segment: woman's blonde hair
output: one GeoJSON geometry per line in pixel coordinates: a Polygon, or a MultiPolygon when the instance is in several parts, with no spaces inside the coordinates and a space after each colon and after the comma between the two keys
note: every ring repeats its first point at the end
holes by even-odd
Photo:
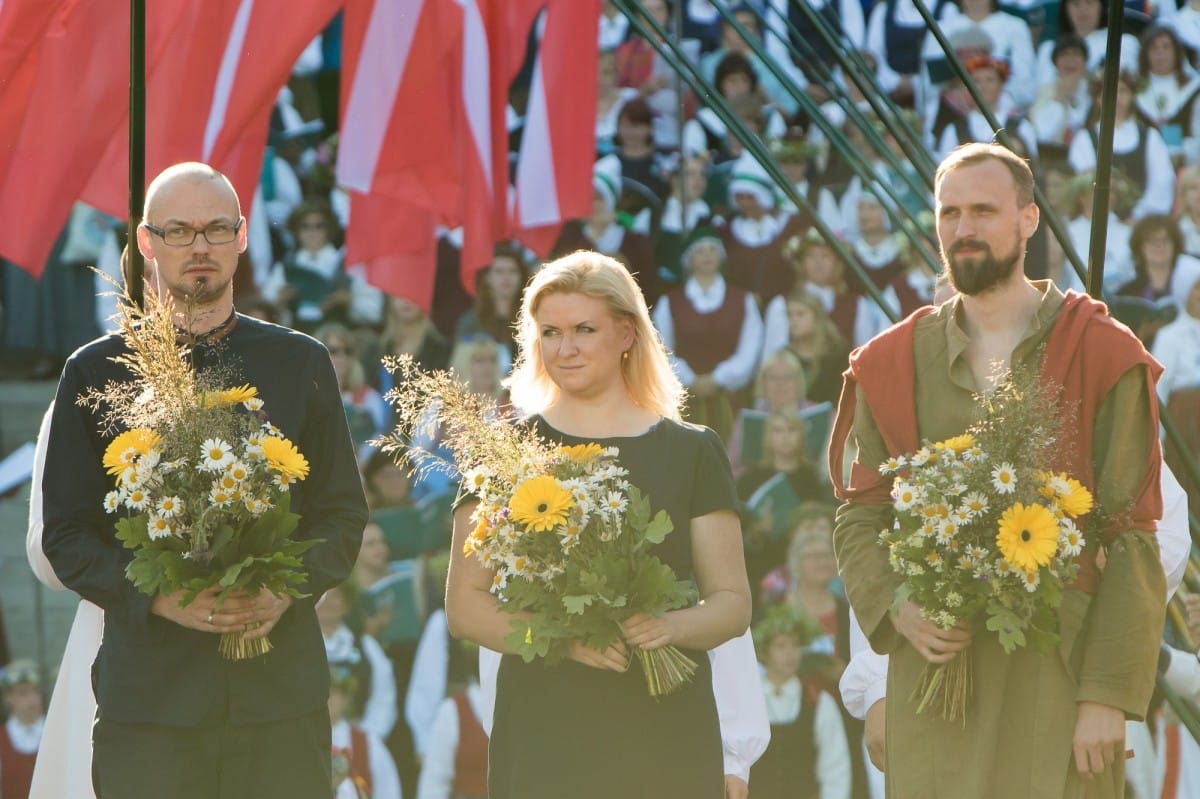
{"type": "Polygon", "coordinates": [[[754,389],[756,400],[765,401],[766,396],[765,385],[765,373],[772,367],[781,366],[787,369],[790,377],[796,378],[800,388],[798,400],[801,404],[807,399],[808,389],[808,383],[801,360],[793,351],[785,348],[776,351],[765,357],[756,374],[754,389]]]}
{"type": "Polygon", "coordinates": [[[634,329],[634,339],[622,368],[627,391],[635,403],[663,417],[680,421],[685,390],[671,368],[664,345],[652,323],[642,292],[626,267],[614,258],[592,251],[580,250],[548,263],[537,272],[526,289],[517,323],[518,357],[511,376],[503,383],[509,390],[513,405],[525,413],[540,413],[558,398],[559,390],[546,370],[542,356],[540,332],[536,317],[541,302],[545,297],[558,294],[579,294],[603,301],[614,319],[628,321],[634,329]]]}
{"type": "Polygon", "coordinates": [[[762,448],[764,465],[772,466],[775,451],[769,430],[775,422],[783,422],[794,431],[799,434],[799,460],[806,465],[810,462],[806,448],[806,434],[804,421],[795,411],[776,411],[770,413],[765,421],[762,448]]]}
{"type": "Polygon", "coordinates": [[[331,322],[324,324],[314,332],[314,337],[328,348],[335,343],[340,343],[344,348],[349,350],[351,363],[340,390],[353,393],[366,386],[365,371],[362,363],[358,356],[359,344],[354,335],[349,329],[340,323],[331,322]]]}
{"type": "Polygon", "coordinates": [[[1189,188],[1200,185],[1200,165],[1194,164],[1183,169],[1178,175],[1176,187],[1176,218],[1189,214],[1185,201],[1186,193],[1189,188]]]}
{"type": "Polygon", "coordinates": [[[843,337],[824,306],[820,298],[800,288],[791,292],[785,299],[785,309],[787,303],[798,303],[808,308],[814,314],[814,333],[816,348],[820,356],[828,355],[843,347],[845,343],[843,337]]]}
{"type": "MultiPolygon", "coordinates": [[[[457,374],[459,379],[470,384],[472,363],[478,360],[487,360],[495,363],[497,367],[497,385],[488,389],[491,395],[496,396],[501,393],[501,381],[499,375],[502,370],[501,361],[501,349],[502,345],[490,338],[480,336],[456,343],[449,357],[449,368],[457,374]]],[[[479,387],[471,386],[473,391],[479,392],[479,387]]]]}

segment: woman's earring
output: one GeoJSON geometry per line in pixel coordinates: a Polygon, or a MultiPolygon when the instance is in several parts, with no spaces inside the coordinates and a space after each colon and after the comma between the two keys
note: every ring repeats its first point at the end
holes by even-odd
{"type": "Polygon", "coordinates": [[[626,362],[629,358],[629,353],[628,351],[624,351],[622,355],[622,360],[626,360],[626,362]]]}

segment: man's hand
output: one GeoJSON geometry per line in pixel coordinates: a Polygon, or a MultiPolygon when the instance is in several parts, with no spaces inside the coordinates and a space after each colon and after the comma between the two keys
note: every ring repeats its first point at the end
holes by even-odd
{"type": "Polygon", "coordinates": [[[293,603],[292,597],[287,596],[277,597],[264,587],[255,596],[247,597],[253,603],[254,613],[253,618],[247,623],[243,640],[252,640],[266,637],[276,625],[283,614],[293,603]]]}
{"type": "Polygon", "coordinates": [[[749,795],[749,789],[748,784],[737,776],[727,774],[724,778],[725,788],[725,799],[748,799],[749,795]]]}
{"type": "Polygon", "coordinates": [[[972,634],[968,628],[961,626],[945,630],[923,617],[920,607],[915,602],[909,601],[902,605],[892,615],[893,625],[912,645],[919,655],[929,663],[938,664],[950,662],[957,653],[971,644],[972,634]]]}
{"type": "Polygon", "coordinates": [[[1080,701],[1077,707],[1077,718],[1073,741],[1076,768],[1082,778],[1088,780],[1104,772],[1119,758],[1124,758],[1125,736],[1125,716],[1120,709],[1094,702],[1080,701]]]}
{"type": "Polygon", "coordinates": [[[229,595],[217,608],[217,598],[221,590],[218,585],[203,590],[185,607],[180,604],[185,592],[182,588],[170,594],[157,594],[151,602],[151,612],[181,626],[204,632],[228,633],[243,632],[254,617],[254,604],[251,598],[241,595],[229,595]]]}
{"type": "Polygon", "coordinates": [[[231,593],[217,606],[217,599],[221,590],[218,585],[203,590],[185,607],[179,604],[185,592],[180,589],[169,595],[160,594],[153,597],[150,612],[182,626],[203,632],[222,633],[243,633],[246,640],[264,637],[272,630],[285,610],[293,604],[290,597],[277,598],[265,588],[255,595],[239,592],[231,593]]]}
{"type": "Polygon", "coordinates": [[[885,744],[886,698],[876,701],[868,710],[865,717],[864,741],[871,763],[881,771],[886,771],[885,744]]]}

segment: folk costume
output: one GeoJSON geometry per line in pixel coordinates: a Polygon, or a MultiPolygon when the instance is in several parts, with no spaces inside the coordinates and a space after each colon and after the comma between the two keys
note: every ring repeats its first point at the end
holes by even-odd
{"type": "Polygon", "coordinates": [[[902,581],[889,564],[877,534],[893,521],[889,481],[876,469],[887,457],[915,450],[922,439],[940,440],[963,432],[977,415],[975,379],[963,354],[969,342],[960,322],[961,299],[916,313],[852,355],[830,452],[831,472],[840,485],[842,451],[851,427],[860,447],[847,484],[837,488],[842,500],[834,536],[840,569],[854,611],[874,650],[891,655],[888,677],[887,752],[889,797],[1122,797],[1124,760],[1089,782],[1079,779],[1072,750],[1077,701],[1091,701],[1118,708],[1131,720],[1144,718],[1153,688],[1166,588],[1154,530],[1162,512],[1157,412],[1153,391],[1159,367],[1127,330],[1110,320],[1099,302],[1073,292],[1064,295],[1048,281],[1034,284],[1044,296],[1027,332],[1012,354],[1013,366],[1039,367],[1046,382],[1064,387],[1061,402],[1078,423],[1064,429],[1063,459],[1046,467],[1069,471],[1093,491],[1099,505],[1115,514],[1105,529],[1087,528],[1079,578],[1065,591],[1058,611],[1060,644],[1055,653],[1041,654],[1025,648],[1006,655],[991,635],[977,634],[972,645],[974,691],[964,723],[944,721],[935,714],[917,715],[907,699],[926,663],[893,626],[887,613],[902,581]],[[1099,545],[1107,548],[1103,573],[1095,565],[1099,545]]]}

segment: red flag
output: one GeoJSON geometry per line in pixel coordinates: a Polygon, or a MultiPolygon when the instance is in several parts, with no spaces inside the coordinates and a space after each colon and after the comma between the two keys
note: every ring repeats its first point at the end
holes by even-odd
{"type": "MultiPolygon", "coordinates": [[[[381,0],[352,0],[346,9],[344,46],[342,139],[339,144],[338,181],[354,190],[371,195],[382,194],[430,212],[430,222],[464,227],[463,282],[472,287],[476,271],[490,262],[495,242],[508,237],[507,194],[508,180],[506,116],[508,86],[522,61],[529,28],[544,0],[416,0],[406,8],[381,0]]],[[[379,251],[379,246],[361,238],[391,239],[390,233],[352,220],[347,249],[379,251]]]]}
{"type": "Polygon", "coordinates": [[[515,222],[518,238],[542,257],[549,253],[564,220],[589,216],[593,204],[592,167],[595,156],[595,115],[597,80],[599,0],[554,0],[550,5],[531,86],[515,179],[515,222]]]}
{"type": "Polygon", "coordinates": [[[69,11],[68,0],[0,0],[0,180],[7,171],[7,165],[22,127],[37,69],[41,42],[48,27],[55,16],[69,11]]]}
{"type": "MultiPolygon", "coordinates": [[[[78,0],[62,7],[37,46],[37,62],[19,132],[14,137],[8,168],[0,184],[0,212],[10,228],[0,243],[0,253],[38,277],[41,273],[45,260],[74,202],[127,106],[127,62],[119,55],[128,52],[129,32],[128,11],[103,0],[78,0]]],[[[177,4],[174,0],[160,4],[165,7],[177,4]]]]}
{"type": "Polygon", "coordinates": [[[351,215],[353,221],[348,232],[345,262],[352,268],[363,267],[366,282],[391,295],[406,297],[427,312],[431,313],[437,256],[436,220],[432,212],[383,194],[366,195],[351,191],[351,215]],[[370,231],[372,235],[355,235],[360,231],[370,231]]]}
{"type": "MultiPolygon", "coordinates": [[[[178,160],[202,160],[226,172],[247,202],[257,185],[270,110],[299,53],[325,27],[342,0],[314,0],[301,4],[283,0],[156,0],[147,18],[147,173],[152,175],[178,160]]],[[[58,0],[62,4],[30,57],[37,57],[19,130],[12,138],[11,161],[0,187],[0,208],[15,225],[2,244],[2,253],[37,276],[76,197],[117,216],[125,216],[127,191],[128,87],[128,8],[102,0],[58,0]]],[[[8,118],[7,91],[0,99],[0,123],[8,118]]]]}
{"type": "MultiPolygon", "coordinates": [[[[268,123],[279,89],[286,83],[299,54],[330,20],[342,0],[312,0],[301,5],[288,0],[191,0],[169,31],[157,26],[148,51],[146,174],[151,177],[173,163],[188,160],[207,162],[228,176],[247,206],[259,181],[268,123]]],[[[126,114],[82,198],[113,215],[123,215],[127,163],[128,118],[126,114]]]]}

